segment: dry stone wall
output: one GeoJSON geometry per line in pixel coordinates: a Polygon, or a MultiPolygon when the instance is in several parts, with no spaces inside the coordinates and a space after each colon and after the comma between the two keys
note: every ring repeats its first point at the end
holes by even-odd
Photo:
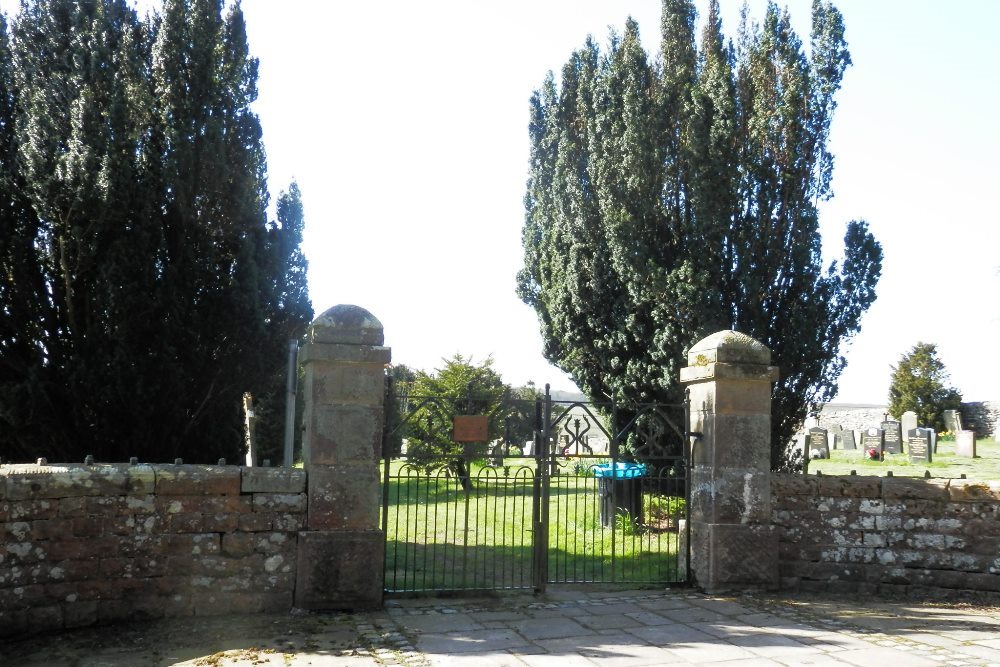
{"type": "Polygon", "coordinates": [[[782,588],[842,592],[922,592],[948,589],[1000,592],[1000,481],[946,480],[856,476],[811,476],[775,474],[771,478],[772,520],[779,533],[779,569],[782,588]]]}
{"type": "Polygon", "coordinates": [[[306,474],[301,470],[190,465],[6,465],[0,466],[0,637],[131,619],[289,610],[292,605],[296,574],[297,533],[306,525],[306,474]]]}
{"type": "MultiPolygon", "coordinates": [[[[831,403],[820,406],[818,418],[820,427],[829,428],[834,425],[841,425],[844,429],[863,430],[876,426],[881,422],[888,411],[888,405],[839,404],[831,403]]],[[[983,402],[965,402],[961,404],[960,409],[964,425],[972,424],[979,438],[995,437],[1000,423],[1000,401],[987,401],[983,402]]]]}

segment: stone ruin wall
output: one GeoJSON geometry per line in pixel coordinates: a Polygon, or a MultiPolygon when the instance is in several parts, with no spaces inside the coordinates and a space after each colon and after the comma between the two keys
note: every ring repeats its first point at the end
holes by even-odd
{"type": "Polygon", "coordinates": [[[810,476],[774,473],[771,478],[772,521],[779,535],[779,570],[782,589],[861,593],[937,594],[948,590],[1000,592],[1000,481],[983,481],[854,476],[810,476]]]}
{"type": "MultiPolygon", "coordinates": [[[[835,425],[841,425],[844,429],[863,430],[878,425],[883,419],[884,414],[888,411],[888,405],[864,405],[831,403],[821,406],[819,417],[819,426],[825,428],[835,425]]],[[[985,402],[965,402],[961,404],[960,411],[965,425],[973,424],[978,438],[995,437],[1000,419],[1000,401],[989,401],[985,402]]]]}
{"type": "Polygon", "coordinates": [[[306,522],[306,474],[302,470],[191,465],[102,465],[0,465],[0,637],[136,619],[290,610],[296,581],[297,535],[306,522]]]}

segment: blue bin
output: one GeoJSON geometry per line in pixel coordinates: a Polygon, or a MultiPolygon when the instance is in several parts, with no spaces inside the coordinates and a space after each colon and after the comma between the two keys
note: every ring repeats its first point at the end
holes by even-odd
{"type": "Polygon", "coordinates": [[[613,527],[616,515],[627,516],[636,525],[643,523],[642,504],[642,478],[646,473],[646,465],[640,463],[618,462],[614,464],[601,464],[593,467],[593,473],[598,479],[600,520],[603,527],[613,527]]]}

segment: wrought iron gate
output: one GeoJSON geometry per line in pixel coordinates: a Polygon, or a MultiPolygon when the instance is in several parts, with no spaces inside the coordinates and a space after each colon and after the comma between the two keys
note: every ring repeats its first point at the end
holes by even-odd
{"type": "Polygon", "coordinates": [[[548,583],[674,584],[689,581],[687,501],[689,494],[688,404],[627,406],[553,400],[548,387],[536,397],[414,396],[388,382],[383,444],[382,525],[386,535],[385,590],[388,594],[515,589],[543,591],[548,583]]]}

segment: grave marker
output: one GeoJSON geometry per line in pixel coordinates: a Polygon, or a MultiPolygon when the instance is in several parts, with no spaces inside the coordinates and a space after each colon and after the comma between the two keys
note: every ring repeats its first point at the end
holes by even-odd
{"type": "Polygon", "coordinates": [[[847,450],[856,450],[857,448],[855,436],[855,432],[851,429],[847,429],[840,435],[842,449],[847,450]]]}
{"type": "Polygon", "coordinates": [[[808,432],[808,437],[807,444],[810,458],[817,459],[829,459],[829,453],[828,433],[827,429],[819,428],[810,428],[808,432]]]}
{"type": "Polygon", "coordinates": [[[892,420],[886,420],[880,425],[884,435],[883,451],[892,454],[903,453],[902,440],[902,434],[900,422],[892,420]]]}
{"type": "Polygon", "coordinates": [[[972,458],[976,458],[976,436],[974,431],[968,430],[959,430],[955,435],[956,456],[960,456],[972,458]]]}
{"type": "Polygon", "coordinates": [[[902,433],[907,434],[911,431],[918,428],[918,419],[916,413],[912,411],[905,411],[900,420],[902,433]]]}
{"type": "Polygon", "coordinates": [[[877,460],[882,460],[884,456],[884,433],[882,429],[878,428],[869,428],[862,436],[862,447],[867,457],[877,460]]]}
{"type": "Polygon", "coordinates": [[[842,438],[843,430],[842,425],[836,424],[829,427],[830,443],[830,447],[833,449],[843,449],[842,438]]]}
{"type": "Polygon", "coordinates": [[[962,430],[961,416],[958,410],[945,410],[943,413],[943,418],[946,430],[951,432],[956,433],[962,430]]]}
{"type": "Polygon", "coordinates": [[[924,462],[928,463],[932,462],[931,429],[915,428],[907,431],[907,446],[910,461],[914,463],[924,462]]]}

